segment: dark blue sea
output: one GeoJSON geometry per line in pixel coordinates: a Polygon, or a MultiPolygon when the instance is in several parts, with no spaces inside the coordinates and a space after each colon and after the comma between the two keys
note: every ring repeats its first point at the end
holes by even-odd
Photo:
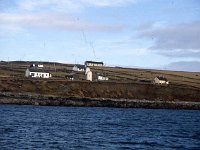
{"type": "Polygon", "coordinates": [[[142,109],[108,108],[86,107],[71,107],[37,106],[2,105],[0,105],[0,149],[5,150],[42,149],[40,150],[49,149],[57,150],[68,149],[89,149],[93,150],[104,149],[118,149],[122,150],[135,149],[160,150],[167,150],[176,149],[180,150],[184,149],[191,150],[200,150],[200,111],[190,110],[176,110],[154,109],[142,109]]]}

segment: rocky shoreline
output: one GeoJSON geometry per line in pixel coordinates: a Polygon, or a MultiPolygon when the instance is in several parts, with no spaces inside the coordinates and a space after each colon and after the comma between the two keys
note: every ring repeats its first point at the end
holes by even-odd
{"type": "Polygon", "coordinates": [[[200,72],[181,72],[171,71],[129,68],[113,67],[97,67],[92,69],[97,72],[101,71],[105,73],[109,76],[109,81],[89,81],[83,80],[82,75],[79,80],[75,80],[71,81],[66,79],[65,76],[68,72],[71,72],[74,65],[70,64],[63,64],[57,63],[55,72],[55,62],[42,62],[53,76],[49,79],[37,78],[25,78],[24,74],[28,65],[36,62],[16,62],[0,62],[0,104],[39,105],[75,106],[107,107],[123,107],[127,108],[132,107],[141,108],[161,108],[184,109],[200,109],[200,72]],[[161,75],[165,76],[170,81],[170,85],[162,85],[152,84],[151,79],[161,75]]]}
{"type": "Polygon", "coordinates": [[[30,105],[51,106],[71,106],[92,107],[108,107],[129,108],[138,108],[159,109],[187,109],[200,110],[200,102],[195,102],[175,101],[171,101],[151,100],[147,100],[127,99],[122,99],[102,98],[91,98],[71,97],[52,96],[50,95],[42,95],[27,93],[19,93],[1,92],[0,95],[0,104],[7,104],[26,105],[30,105]]]}
{"type": "Polygon", "coordinates": [[[200,110],[200,89],[198,88],[187,86],[179,86],[171,84],[167,86],[163,86],[150,84],[144,84],[129,82],[97,82],[77,81],[55,80],[43,80],[37,79],[37,80],[9,78],[7,79],[0,79],[0,104],[10,104],[27,105],[68,106],[79,106],[102,107],[111,107],[134,108],[150,108],[183,109],[196,109],[200,110]]]}

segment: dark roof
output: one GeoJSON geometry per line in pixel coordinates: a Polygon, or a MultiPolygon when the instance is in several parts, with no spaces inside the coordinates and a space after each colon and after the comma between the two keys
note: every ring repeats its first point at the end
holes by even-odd
{"type": "Polygon", "coordinates": [[[68,77],[69,78],[73,78],[75,76],[73,75],[68,75],[70,74],[64,76],[67,78],[68,77]]]}
{"type": "Polygon", "coordinates": [[[99,64],[103,64],[103,62],[99,62],[91,61],[85,61],[85,65],[87,63],[92,63],[99,64]]]}
{"type": "Polygon", "coordinates": [[[85,65],[75,64],[76,67],[80,69],[85,69],[85,65]]]}
{"type": "Polygon", "coordinates": [[[31,67],[29,68],[28,68],[30,72],[37,72],[48,73],[50,72],[46,71],[42,68],[35,67],[31,67]]]}
{"type": "Polygon", "coordinates": [[[158,79],[164,81],[168,81],[167,78],[166,78],[162,76],[157,76],[158,79]]]}
{"type": "Polygon", "coordinates": [[[74,76],[76,74],[74,73],[68,73],[64,76],[74,76]]]}

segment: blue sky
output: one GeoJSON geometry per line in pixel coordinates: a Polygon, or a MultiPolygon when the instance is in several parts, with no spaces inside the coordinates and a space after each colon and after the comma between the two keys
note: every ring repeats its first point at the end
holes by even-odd
{"type": "Polygon", "coordinates": [[[32,0],[0,0],[0,60],[13,60],[52,61],[68,63],[82,63],[86,60],[101,61],[108,65],[148,68],[155,68],[179,70],[194,71],[200,71],[200,0],[106,0],[32,0]]]}

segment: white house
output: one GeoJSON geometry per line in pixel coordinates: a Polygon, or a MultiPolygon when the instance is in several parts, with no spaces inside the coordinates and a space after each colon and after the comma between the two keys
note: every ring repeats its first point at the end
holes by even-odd
{"type": "Polygon", "coordinates": [[[96,67],[102,67],[104,65],[103,62],[99,62],[91,61],[85,61],[85,66],[96,67]]]}
{"type": "Polygon", "coordinates": [[[85,65],[75,64],[72,70],[74,71],[83,72],[85,71],[85,66],[83,66],[85,65]]]}
{"type": "Polygon", "coordinates": [[[92,71],[88,71],[86,74],[86,80],[91,81],[92,81],[92,71]]]}
{"type": "Polygon", "coordinates": [[[45,66],[41,64],[32,64],[31,63],[30,68],[33,67],[43,68],[45,66]]]}
{"type": "Polygon", "coordinates": [[[25,77],[41,78],[50,78],[53,76],[48,72],[46,72],[42,69],[40,69],[36,67],[31,67],[33,68],[27,68],[25,72],[25,77]]]}
{"type": "Polygon", "coordinates": [[[95,78],[94,76],[95,80],[102,81],[106,81],[110,79],[103,73],[98,73],[100,72],[96,73],[96,74],[95,78]]]}
{"type": "Polygon", "coordinates": [[[105,76],[102,75],[98,75],[98,78],[96,78],[100,81],[105,81],[109,80],[109,78],[105,76]]]}
{"type": "Polygon", "coordinates": [[[158,77],[155,77],[153,82],[155,83],[153,84],[169,84],[169,82],[165,77],[161,76],[157,76],[158,77]]]}

